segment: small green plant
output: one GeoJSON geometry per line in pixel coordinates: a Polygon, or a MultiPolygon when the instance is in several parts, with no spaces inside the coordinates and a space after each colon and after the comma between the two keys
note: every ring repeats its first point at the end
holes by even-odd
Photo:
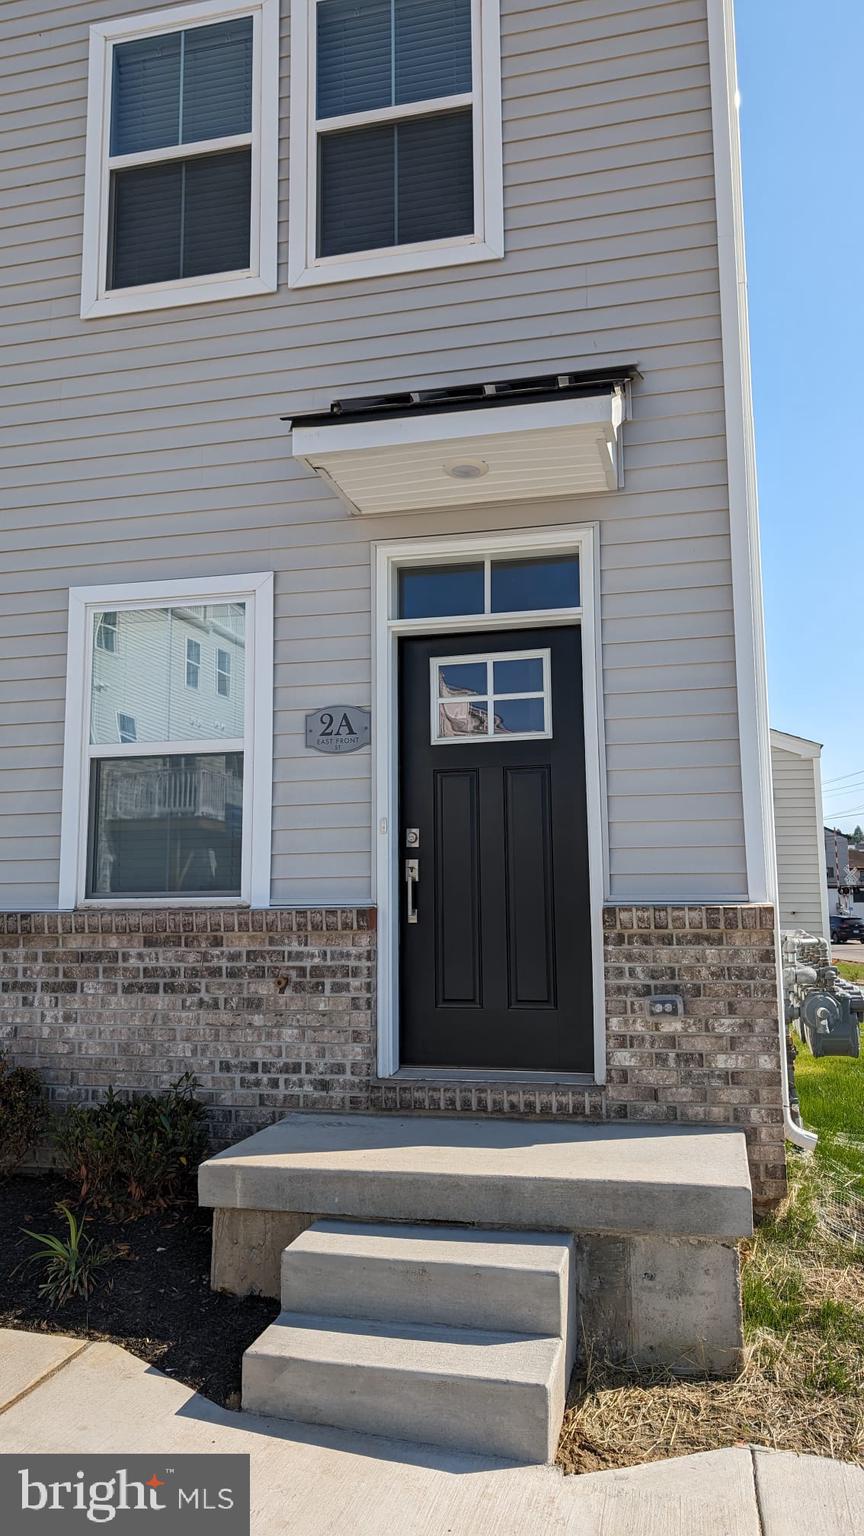
{"type": "Polygon", "coordinates": [[[0,1176],[10,1173],[21,1163],[43,1129],[47,1116],[46,1106],[41,1079],[36,1071],[19,1066],[11,1066],[5,1056],[0,1052],[0,1176]]]}
{"type": "Polygon", "coordinates": [[[78,1185],[79,1197],[120,1217],[130,1217],[177,1204],[189,1197],[192,1176],[206,1148],[207,1137],[203,1104],[194,1097],[197,1080],[187,1072],[162,1095],[144,1095],[126,1101],[110,1090],[104,1103],[93,1107],[72,1106],[61,1121],[57,1137],[59,1167],[78,1185]]]}
{"type": "Polygon", "coordinates": [[[118,1255],[118,1250],[106,1245],[99,1245],[85,1233],[86,1217],[78,1218],[66,1205],[60,1204],[58,1209],[66,1219],[68,1236],[63,1238],[50,1234],[41,1234],[22,1228],[37,1245],[37,1251],[30,1255],[19,1268],[22,1272],[34,1264],[44,1265],[44,1278],[39,1287],[39,1295],[49,1301],[52,1306],[59,1307],[75,1297],[88,1299],[97,1281],[98,1272],[118,1255]]]}

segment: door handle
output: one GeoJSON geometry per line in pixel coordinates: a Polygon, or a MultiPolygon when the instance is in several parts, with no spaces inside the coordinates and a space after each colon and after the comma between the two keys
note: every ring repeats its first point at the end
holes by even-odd
{"type": "Polygon", "coordinates": [[[404,871],[404,876],[406,884],[406,920],[408,924],[416,924],[418,919],[416,900],[416,886],[419,881],[419,859],[414,858],[405,860],[404,871]]]}

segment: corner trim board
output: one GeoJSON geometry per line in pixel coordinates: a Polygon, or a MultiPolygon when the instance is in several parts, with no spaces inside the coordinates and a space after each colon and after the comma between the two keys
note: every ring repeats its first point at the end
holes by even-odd
{"type": "Polygon", "coordinates": [[[733,0],[707,0],[718,245],[734,623],[744,829],[749,902],[777,902],[777,879],[771,771],[763,597],[762,592],[755,443],[749,349],[747,289],[733,0]]]}

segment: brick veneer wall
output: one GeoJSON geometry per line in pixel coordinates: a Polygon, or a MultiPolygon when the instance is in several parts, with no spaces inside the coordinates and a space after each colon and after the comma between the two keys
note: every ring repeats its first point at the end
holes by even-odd
{"type": "Polygon", "coordinates": [[[413,1111],[736,1125],[747,1134],[755,1196],[763,1205],[777,1201],[785,1190],[773,909],[753,906],[621,906],[604,910],[608,1079],[605,1087],[376,1080],[375,1071],[375,909],[130,911],[0,915],[0,1041],[15,1059],[42,1071],[55,1105],[99,1100],[107,1088],[154,1091],[188,1069],[199,1078],[216,1145],[239,1139],[291,1109],[413,1111]],[[684,1017],[650,1018],[646,1000],[655,992],[679,992],[685,999],[684,1017]]]}

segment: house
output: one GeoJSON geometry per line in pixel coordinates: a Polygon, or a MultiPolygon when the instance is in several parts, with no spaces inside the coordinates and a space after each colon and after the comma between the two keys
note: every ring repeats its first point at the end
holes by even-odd
{"type": "Polygon", "coordinates": [[[830,941],[826,863],[827,838],[824,834],[820,761],[821,745],[808,739],[771,729],[770,735],[778,888],[778,916],[781,930],[802,930],[830,941]]]}
{"type": "Polygon", "coordinates": [[[730,0],[394,0],[196,0],[151,11],[132,0],[44,6],[22,0],[3,18],[6,110],[20,143],[1,171],[15,218],[3,245],[6,357],[2,550],[2,1039],[44,1073],[57,1105],[197,1074],[217,1145],[260,1134],[343,1139],[337,1197],[323,1175],[299,1188],[295,1142],[289,1173],[237,1194],[254,1160],[214,1163],[201,1187],[245,1253],[254,1242],[240,1219],[257,1211],[382,1217],[379,1195],[348,1208],[360,1142],[391,1166],[389,1218],[465,1221],[459,1193],[473,1168],[478,1195],[466,1219],[502,1223],[482,1199],[518,1175],[507,1221],[539,1224],[541,1207],[585,1231],[603,1210],[593,1265],[625,1288],[632,1351],[663,1360],[719,1321],[714,1361],[734,1359],[740,1328],[733,1240],[748,1229],[751,1192],[765,1206],[784,1194],[784,1087],[777,980],[776,885],[730,0]],[[434,1192],[393,1139],[407,1123],[420,1138],[450,1136],[434,1192]],[[560,1196],[560,1147],[586,1159],[570,1204],[560,1196]],[[721,1290],[723,1306],[693,1268],[700,1242],[721,1290]],[[677,1303],[633,1300],[656,1282],[677,1303]],[[643,1250],[656,1226],[673,1247],[643,1250]]]}

